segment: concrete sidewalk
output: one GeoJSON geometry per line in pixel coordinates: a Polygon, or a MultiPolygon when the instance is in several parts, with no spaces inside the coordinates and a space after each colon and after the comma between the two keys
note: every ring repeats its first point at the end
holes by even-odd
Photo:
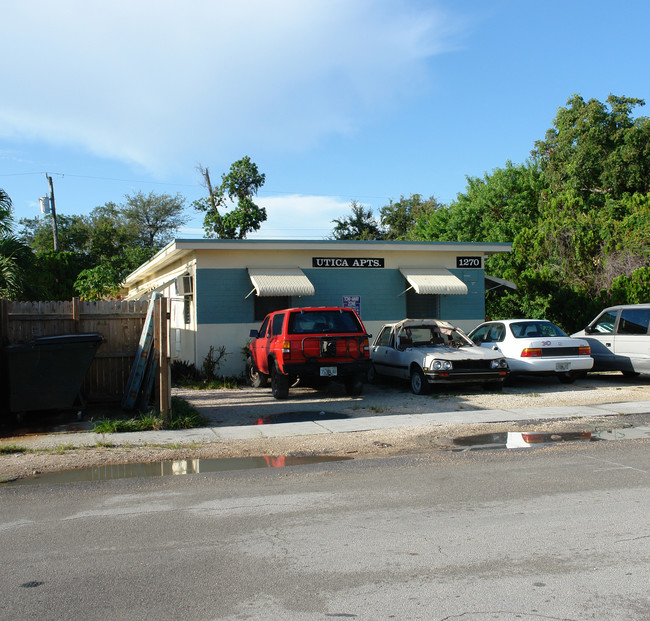
{"type": "Polygon", "coordinates": [[[560,420],[573,419],[577,421],[606,416],[650,414],[650,401],[640,401],[593,405],[492,410],[455,411],[418,414],[407,414],[338,419],[318,420],[318,412],[314,412],[313,420],[303,422],[240,426],[219,426],[184,430],[135,432],[107,434],[100,434],[89,432],[64,432],[2,439],[0,444],[14,444],[31,449],[52,448],[61,446],[82,447],[94,447],[99,442],[120,446],[160,445],[220,442],[251,439],[307,436],[391,429],[403,427],[434,427],[447,425],[560,420]]]}

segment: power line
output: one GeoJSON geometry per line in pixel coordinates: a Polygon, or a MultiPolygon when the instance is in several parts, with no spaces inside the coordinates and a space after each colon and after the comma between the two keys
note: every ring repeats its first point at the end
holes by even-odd
{"type": "MultiPolygon", "coordinates": [[[[148,180],[129,179],[84,175],[63,173],[48,173],[57,176],[103,181],[107,181],[136,184],[143,184],[178,187],[191,187],[193,188],[202,187],[200,183],[192,184],[173,182],[160,182],[148,180]]],[[[260,190],[259,196],[282,195],[313,196],[317,196],[333,198],[350,197],[379,200],[391,200],[395,197],[385,196],[381,196],[353,193],[306,193],[294,191],[266,190],[260,190]]],[[[44,171],[37,172],[15,173],[1,173],[0,177],[10,177],[36,175],[49,174],[44,171]]]]}

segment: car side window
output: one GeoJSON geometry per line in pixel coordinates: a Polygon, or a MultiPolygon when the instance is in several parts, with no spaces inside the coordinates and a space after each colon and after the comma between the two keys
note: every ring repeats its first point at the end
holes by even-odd
{"type": "Polygon", "coordinates": [[[284,321],[285,315],[284,313],[279,313],[274,316],[272,321],[271,332],[271,336],[281,335],[284,321]]]}
{"type": "Polygon", "coordinates": [[[391,328],[384,328],[381,332],[377,338],[375,345],[378,346],[389,346],[390,344],[391,328]]]}
{"type": "Polygon", "coordinates": [[[269,320],[268,316],[263,322],[258,332],[258,338],[265,338],[268,326],[269,320]]]}
{"type": "Polygon", "coordinates": [[[622,334],[647,334],[650,321],[650,309],[623,309],[621,312],[621,316],[618,328],[617,333],[622,334]]]}
{"type": "Polygon", "coordinates": [[[505,328],[502,323],[501,324],[493,325],[488,333],[486,340],[488,342],[502,342],[505,337],[505,328]]]}
{"type": "Polygon", "coordinates": [[[605,312],[592,324],[591,328],[594,333],[613,333],[616,322],[617,312],[605,312]]]}
{"type": "Polygon", "coordinates": [[[479,344],[488,341],[488,333],[491,327],[490,325],[485,325],[480,327],[475,331],[472,334],[471,338],[474,343],[479,344]]]}

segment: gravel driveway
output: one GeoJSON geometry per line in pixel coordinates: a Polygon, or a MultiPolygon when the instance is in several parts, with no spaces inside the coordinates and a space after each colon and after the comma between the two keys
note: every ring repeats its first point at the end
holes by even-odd
{"type": "Polygon", "coordinates": [[[249,425],[265,422],[290,422],[322,416],[355,418],[410,413],[428,413],[488,409],[505,409],[552,406],[588,405],[632,401],[650,401],[650,375],[643,375],[633,379],[625,378],[616,372],[590,375],[571,384],[563,384],[553,378],[538,377],[515,380],[500,392],[487,392],[479,386],[440,388],[427,395],[412,395],[407,382],[385,381],[377,385],[366,384],[362,396],[349,397],[340,383],[334,382],[324,389],[319,390],[297,387],[291,388],[287,400],[277,400],[273,398],[269,387],[256,389],[248,387],[226,390],[197,391],[184,389],[174,389],[173,394],[187,400],[215,425],[224,426],[249,425]]]}

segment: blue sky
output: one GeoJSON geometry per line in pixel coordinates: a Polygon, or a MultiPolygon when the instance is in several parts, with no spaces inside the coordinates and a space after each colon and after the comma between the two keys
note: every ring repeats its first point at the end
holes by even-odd
{"type": "Polygon", "coordinates": [[[375,210],[402,196],[418,193],[448,203],[466,188],[466,176],[482,176],[509,161],[525,162],[536,140],[543,138],[557,111],[575,93],[604,101],[610,93],[650,100],[649,55],[646,44],[650,5],[646,0],[603,1],[599,0],[427,0],[236,0],[129,0],[2,0],[3,35],[0,40],[0,186],[12,197],[15,219],[39,215],[38,198],[48,192],[45,172],[53,177],[57,214],[83,214],[107,202],[123,203],[124,196],[138,191],[185,195],[191,218],[181,237],[202,237],[202,215],[191,210],[191,201],[204,195],[196,165],[208,166],[215,180],[243,155],[249,155],[267,179],[256,201],[267,208],[268,218],[254,238],[321,239],[331,234],[333,219],[348,215],[352,199],[375,210]]]}

